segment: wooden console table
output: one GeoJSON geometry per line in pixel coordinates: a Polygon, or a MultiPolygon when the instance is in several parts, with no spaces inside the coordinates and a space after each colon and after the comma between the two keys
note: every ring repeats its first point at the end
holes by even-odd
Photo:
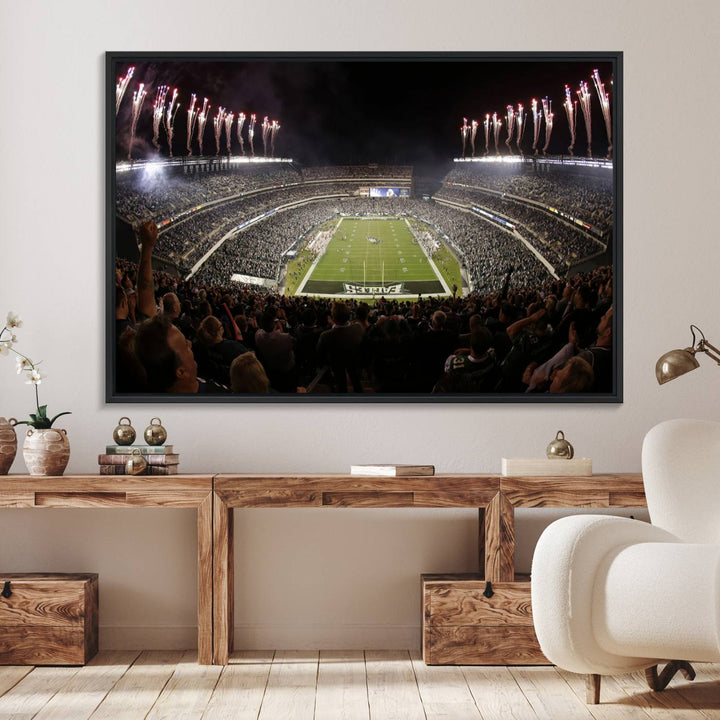
{"type": "Polygon", "coordinates": [[[243,475],[112,476],[92,475],[51,477],[35,477],[22,475],[0,476],[0,508],[115,507],[197,508],[198,518],[198,657],[199,664],[226,664],[233,645],[233,508],[351,507],[360,508],[478,508],[478,577],[493,584],[514,582],[514,511],[516,507],[597,508],[643,507],[645,503],[641,474],[596,475],[591,477],[505,477],[498,475],[462,474],[404,478],[379,478],[342,475],[243,475]]]}
{"type": "Polygon", "coordinates": [[[197,508],[198,523],[198,663],[212,664],[213,627],[212,606],[212,497],[213,475],[140,476],[116,476],[94,475],[43,477],[11,475],[0,477],[0,508],[117,508],[159,507],[170,508],[197,508]]]}
{"type": "Polygon", "coordinates": [[[643,507],[645,500],[641,474],[596,475],[591,477],[506,477],[498,475],[439,475],[428,477],[385,478],[338,475],[215,475],[213,511],[213,663],[227,665],[229,653],[233,648],[233,596],[234,582],[233,559],[233,508],[351,507],[360,508],[477,508],[479,513],[478,552],[478,575],[494,584],[514,581],[514,511],[516,507],[616,507],[643,507]]]}

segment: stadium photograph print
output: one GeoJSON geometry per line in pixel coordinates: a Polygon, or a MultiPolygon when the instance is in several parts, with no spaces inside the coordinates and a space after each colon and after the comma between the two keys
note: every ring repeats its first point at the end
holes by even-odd
{"type": "Polygon", "coordinates": [[[106,53],[107,176],[107,299],[106,398],[111,402],[622,402],[622,53],[106,53]]]}

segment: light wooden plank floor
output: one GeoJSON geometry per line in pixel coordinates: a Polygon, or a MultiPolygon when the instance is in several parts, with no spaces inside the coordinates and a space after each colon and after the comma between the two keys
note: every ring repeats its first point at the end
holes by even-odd
{"type": "Polygon", "coordinates": [[[86,667],[0,667],[0,720],[139,720],[143,719],[194,720],[557,720],[720,720],[720,664],[696,664],[697,678],[691,683],[678,676],[662,694],[648,691],[642,673],[603,679],[600,706],[585,705],[585,678],[550,667],[427,667],[417,651],[301,651],[235,652],[228,667],[198,666],[195,652],[101,652],[86,667]]]}

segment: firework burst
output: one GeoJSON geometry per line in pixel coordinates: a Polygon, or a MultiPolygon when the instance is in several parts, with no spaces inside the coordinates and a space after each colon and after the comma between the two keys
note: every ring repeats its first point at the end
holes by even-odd
{"type": "Polygon", "coordinates": [[[552,101],[546,96],[542,101],[543,114],[545,122],[545,144],[542,150],[544,156],[546,155],[550,142],[554,120],[554,114],[552,111],[552,101]]]}
{"type": "Polygon", "coordinates": [[[197,100],[197,96],[193,93],[191,96],[191,100],[188,111],[187,118],[187,134],[186,145],[189,156],[192,156],[192,139],[197,119],[198,112],[195,107],[197,100]]]}
{"type": "Polygon", "coordinates": [[[254,136],[256,121],[256,114],[252,113],[250,117],[247,134],[250,147],[250,153],[254,158],[254,136]]]}
{"type": "Polygon", "coordinates": [[[128,160],[132,160],[132,147],[134,142],[136,129],[142,105],[147,94],[144,84],[141,83],[133,95],[131,130],[128,152],[128,160]]]}
{"type": "Polygon", "coordinates": [[[199,146],[199,150],[201,157],[203,154],[203,142],[204,132],[211,106],[208,103],[208,99],[204,97],[202,110],[198,113],[197,120],[197,135],[199,146]]]}
{"type": "Polygon", "coordinates": [[[587,138],[587,156],[592,157],[592,148],[591,150],[592,138],[591,109],[591,96],[587,82],[581,80],[579,90],[577,91],[585,123],[587,138]]]}
{"type": "Polygon", "coordinates": [[[236,128],[237,136],[240,146],[241,154],[244,155],[245,154],[244,145],[244,141],[242,135],[242,130],[246,119],[246,115],[241,111],[238,115],[237,125],[236,128]]]}
{"type": "Polygon", "coordinates": [[[178,108],[178,89],[174,88],[171,99],[167,104],[164,116],[164,125],[168,141],[169,152],[169,156],[173,157],[172,145],[174,128],[174,123],[176,112],[178,108]]]}
{"type": "Polygon", "coordinates": [[[276,136],[281,127],[279,121],[273,120],[271,124],[271,156],[274,157],[275,149],[275,142],[276,136]]]}
{"type": "Polygon", "coordinates": [[[606,92],[604,83],[601,80],[598,69],[595,69],[592,76],[600,103],[606,130],[609,146],[608,144],[607,159],[612,158],[612,125],[610,107],[610,101],[609,94],[606,92]]]}
{"type": "Polygon", "coordinates": [[[510,146],[511,141],[514,135],[515,123],[516,118],[514,108],[511,104],[506,107],[506,112],[507,126],[506,124],[507,137],[505,143],[508,149],[508,152],[512,153],[510,146]]]}
{"type": "Polygon", "coordinates": [[[134,73],[135,67],[130,67],[124,77],[120,77],[116,85],[116,117],[120,106],[128,85],[134,73]]]}
{"type": "Polygon", "coordinates": [[[538,154],[538,150],[537,146],[539,139],[542,120],[542,113],[539,107],[537,100],[533,98],[532,102],[533,128],[533,143],[532,148],[536,156],[538,154]]]}
{"type": "Polygon", "coordinates": [[[463,123],[460,127],[460,131],[462,146],[462,157],[465,158],[466,152],[466,147],[469,130],[468,122],[467,118],[463,117],[463,123]]]}
{"type": "Polygon", "coordinates": [[[571,90],[569,86],[565,84],[565,99],[564,106],[568,120],[570,132],[571,140],[568,151],[571,156],[574,155],[574,148],[576,137],[577,100],[573,102],[571,90]]]}
{"type": "Polygon", "coordinates": [[[167,85],[162,85],[157,88],[155,100],[153,104],[153,135],[152,142],[158,152],[160,149],[160,144],[159,140],[160,134],[160,128],[163,118],[165,110],[165,105],[166,97],[169,89],[167,85]]]}
{"type": "Polygon", "coordinates": [[[228,112],[226,115],[224,123],[225,123],[226,145],[228,156],[232,155],[231,150],[231,146],[232,136],[231,131],[232,127],[235,117],[234,113],[228,112]]]}
{"type": "Polygon", "coordinates": [[[523,138],[525,126],[525,113],[523,104],[518,104],[518,110],[516,116],[516,144],[519,152],[523,154],[521,146],[521,142],[523,138]]]}
{"type": "Polygon", "coordinates": [[[220,106],[213,121],[214,132],[216,145],[216,156],[219,156],[220,152],[220,142],[226,114],[226,109],[220,106]]]}

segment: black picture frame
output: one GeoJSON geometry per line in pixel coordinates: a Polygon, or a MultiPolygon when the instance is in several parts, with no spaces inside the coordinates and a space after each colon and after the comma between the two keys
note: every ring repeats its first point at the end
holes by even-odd
{"type": "MultiPolygon", "coordinates": [[[[361,52],[252,52],[122,52],[106,52],[106,402],[222,403],[233,402],[306,403],[323,402],[520,403],[622,403],[623,397],[622,348],[623,328],[623,222],[623,143],[622,120],[623,96],[623,55],[622,51],[574,52],[361,52]],[[580,106],[575,107],[577,156],[564,153],[534,154],[525,135],[522,142],[526,161],[549,164],[553,158],[568,168],[574,161],[589,168],[591,159],[602,165],[608,158],[601,158],[603,146],[612,148],[611,167],[604,170],[612,174],[612,216],[605,236],[605,265],[611,267],[613,320],[611,355],[611,385],[609,391],[552,394],[547,392],[410,392],[318,393],[273,392],[268,394],[242,393],[171,393],[118,389],[118,360],[115,309],[116,261],[133,242],[132,224],[119,222],[117,213],[118,171],[124,162],[121,135],[127,136],[128,106],[132,104],[133,88],[144,79],[148,94],[139,115],[135,139],[149,148],[148,109],[157,86],[165,82],[172,87],[173,78],[163,79],[161,70],[176,66],[179,72],[191,66],[195,75],[206,64],[213,82],[219,83],[218,66],[240,71],[245,83],[255,66],[271,64],[285,67],[292,76],[293,68],[317,64],[371,64],[378,78],[392,76],[401,65],[416,70],[418,81],[414,87],[398,87],[398,94],[435,92],[429,78],[436,79],[446,67],[467,67],[468,76],[482,77],[484,69],[505,67],[509,72],[499,74],[505,79],[514,67],[527,85],[527,68],[536,68],[539,86],[544,87],[548,77],[564,65],[574,98],[580,80],[588,83],[592,97],[591,124],[594,140],[583,160],[581,146],[587,140],[580,106]],[[611,134],[610,142],[598,108],[598,98],[586,68],[600,64],[612,85],[609,111],[611,134]],[[117,109],[117,84],[131,66],[140,68],[121,98],[119,115],[117,109]]],[[[555,118],[567,135],[569,119],[562,111],[563,86],[552,99],[555,118]]],[[[477,102],[467,109],[468,117],[492,110],[483,103],[482,82],[477,81],[477,102]]],[[[584,220],[551,208],[566,226],[584,220]]],[[[529,99],[507,87],[507,105],[529,99]]],[[[462,129],[454,142],[458,150],[446,160],[460,162],[462,129]]],[[[182,154],[167,171],[182,172],[182,154]]],[[[195,156],[193,160],[207,160],[208,166],[219,160],[214,156],[195,156]]],[[[133,157],[131,167],[150,164],[145,158],[133,157]]],[[[462,119],[454,109],[449,109],[451,125],[462,119]]],[[[206,92],[201,87],[181,89],[184,94],[206,92]]],[[[293,133],[283,127],[282,134],[302,137],[297,127],[293,133]]],[[[206,139],[212,145],[212,127],[206,130],[206,139]]],[[[532,130],[528,112],[525,123],[527,132],[532,130]]],[[[504,91],[494,86],[495,98],[504,91]]],[[[281,154],[293,156],[291,148],[281,154]]],[[[267,110],[257,108],[259,117],[267,110]]],[[[338,167],[354,164],[338,162],[338,167]]],[[[542,212],[548,215],[548,203],[542,212]]]]}

